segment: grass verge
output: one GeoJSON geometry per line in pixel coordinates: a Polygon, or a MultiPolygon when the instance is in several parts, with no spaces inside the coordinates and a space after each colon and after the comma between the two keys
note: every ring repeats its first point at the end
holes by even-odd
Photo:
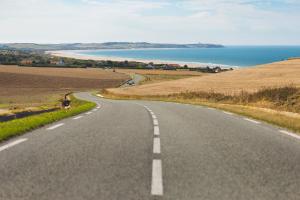
{"type": "Polygon", "coordinates": [[[89,110],[95,107],[96,105],[95,103],[77,99],[75,97],[71,97],[72,99],[72,106],[71,108],[67,110],[63,110],[63,109],[57,111],[31,116],[6,122],[4,122],[0,123],[0,141],[2,141],[9,138],[26,132],[37,128],[42,126],[62,119],[68,117],[73,116],[78,114],[89,110]]]}
{"type": "MultiPolygon", "coordinates": [[[[133,99],[144,100],[151,100],[158,101],[175,102],[189,104],[199,105],[211,107],[227,111],[259,120],[275,125],[289,129],[297,133],[300,133],[300,117],[296,116],[288,115],[287,113],[280,110],[270,109],[265,109],[265,111],[263,107],[258,107],[252,106],[256,104],[252,104],[250,106],[246,103],[242,104],[235,101],[230,102],[227,98],[224,104],[223,99],[222,101],[218,101],[205,98],[201,98],[198,96],[191,97],[190,94],[184,93],[186,94],[179,94],[163,96],[139,96],[121,95],[110,93],[109,91],[103,90],[103,94],[106,98],[117,99],[121,100],[122,99],[127,99],[135,100],[133,99]]],[[[256,95],[261,95],[264,91],[259,91],[256,95]]],[[[291,98],[287,98],[289,102],[291,98]]],[[[262,99],[266,99],[266,95],[265,97],[262,99]]],[[[279,108],[283,108],[280,105],[279,108]]],[[[297,105],[298,107],[298,103],[293,106],[297,105]]]]}

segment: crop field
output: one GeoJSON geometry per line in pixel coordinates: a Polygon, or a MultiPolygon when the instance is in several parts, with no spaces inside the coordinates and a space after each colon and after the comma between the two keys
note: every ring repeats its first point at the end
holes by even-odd
{"type": "Polygon", "coordinates": [[[300,59],[295,59],[284,61],[243,69],[237,69],[235,70],[217,74],[211,74],[203,76],[199,76],[170,81],[142,85],[129,88],[120,88],[110,89],[109,91],[116,94],[127,95],[139,95],[143,96],[148,95],[166,95],[175,93],[190,92],[214,92],[229,95],[237,94],[243,91],[248,92],[255,92],[263,88],[276,87],[280,87],[292,85],[296,87],[300,87],[300,59]]]}
{"type": "Polygon", "coordinates": [[[0,65],[0,107],[2,111],[6,108],[19,108],[41,106],[55,104],[57,104],[58,100],[62,98],[64,94],[69,92],[90,90],[114,87],[117,86],[129,77],[124,74],[111,72],[99,69],[84,69],[62,68],[45,68],[29,67],[7,66],[0,65]]]}
{"type": "Polygon", "coordinates": [[[118,69],[115,71],[122,73],[127,74],[131,76],[134,74],[138,74],[144,77],[144,80],[139,83],[139,85],[154,83],[162,82],[166,81],[175,80],[192,77],[199,76],[203,76],[208,74],[194,71],[182,70],[162,70],[154,69],[156,70],[146,69],[118,69]]]}
{"type": "Polygon", "coordinates": [[[154,69],[156,70],[138,69],[116,69],[116,73],[117,72],[128,74],[135,74],[133,73],[144,75],[172,75],[189,76],[199,76],[203,75],[203,73],[194,71],[182,70],[162,70],[154,69]]]}

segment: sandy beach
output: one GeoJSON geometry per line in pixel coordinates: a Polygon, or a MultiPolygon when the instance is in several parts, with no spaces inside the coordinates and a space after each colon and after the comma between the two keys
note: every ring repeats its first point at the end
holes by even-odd
{"type": "Polygon", "coordinates": [[[189,62],[179,61],[159,60],[152,59],[150,60],[146,59],[126,58],[111,56],[100,56],[84,55],[79,52],[85,51],[83,50],[62,50],[60,51],[47,51],[46,53],[54,56],[71,58],[89,60],[104,61],[102,60],[121,61],[126,61],[124,60],[130,61],[134,61],[138,62],[149,63],[151,62],[155,64],[178,64],[182,66],[187,65],[190,67],[202,67],[211,66],[209,67],[219,66],[223,68],[236,68],[239,66],[232,66],[219,64],[207,63],[189,62]]]}

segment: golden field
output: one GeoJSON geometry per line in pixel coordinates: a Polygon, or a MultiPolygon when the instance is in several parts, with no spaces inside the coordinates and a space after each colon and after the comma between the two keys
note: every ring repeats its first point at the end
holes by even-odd
{"type": "Polygon", "coordinates": [[[158,95],[165,95],[190,91],[191,92],[214,92],[229,95],[239,94],[242,91],[251,92],[255,92],[262,88],[277,87],[292,85],[296,87],[300,87],[300,59],[292,59],[289,60],[247,68],[235,69],[235,70],[217,74],[211,74],[204,76],[188,78],[164,82],[143,85],[126,88],[117,88],[109,89],[108,91],[115,94],[124,95],[135,95],[139,96],[158,95]]]}
{"type": "Polygon", "coordinates": [[[128,74],[134,74],[149,75],[170,75],[187,76],[197,76],[204,75],[203,73],[194,71],[182,70],[175,70],[177,71],[169,70],[164,70],[156,69],[152,70],[144,69],[116,69],[116,72],[128,74]]]}

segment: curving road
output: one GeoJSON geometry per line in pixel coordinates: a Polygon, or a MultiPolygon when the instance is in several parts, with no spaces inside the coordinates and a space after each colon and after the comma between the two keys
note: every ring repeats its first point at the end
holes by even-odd
{"type": "Polygon", "coordinates": [[[125,87],[130,87],[134,85],[130,85],[129,82],[131,82],[135,85],[139,85],[141,81],[142,82],[144,79],[145,81],[145,76],[138,74],[134,73],[134,74],[129,75],[133,78],[131,79],[119,87],[122,87],[120,88],[125,87]]]}
{"type": "Polygon", "coordinates": [[[93,199],[102,200],[140,200],[155,199],[178,200],[220,199],[237,200],[250,199],[277,200],[300,199],[300,141],[297,136],[273,126],[228,113],[203,107],[172,103],[137,101],[115,101],[96,98],[86,93],[79,93],[78,97],[96,102],[99,106],[92,111],[47,126],[0,144],[0,199],[7,200],[69,200],[93,199]]]}

